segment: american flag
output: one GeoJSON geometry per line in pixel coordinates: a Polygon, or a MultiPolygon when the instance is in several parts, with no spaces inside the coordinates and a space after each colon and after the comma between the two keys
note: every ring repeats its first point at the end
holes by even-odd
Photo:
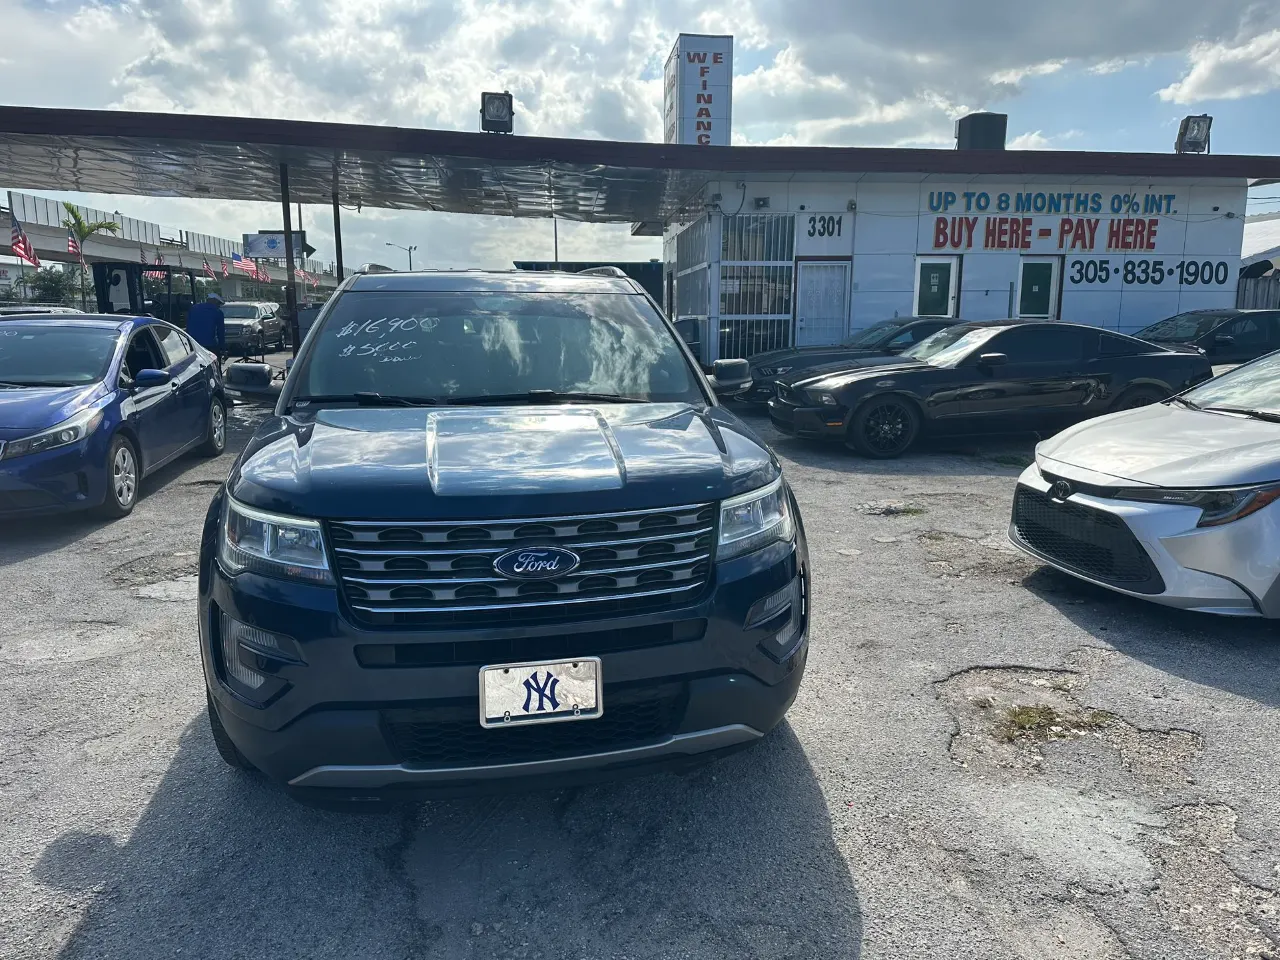
{"type": "Polygon", "coordinates": [[[211,279],[216,280],[217,277],[210,264],[207,258],[203,258],[203,272],[211,279]]]}
{"type": "Polygon", "coordinates": [[[229,265],[225,258],[220,258],[220,270],[222,278],[228,278],[230,273],[229,265]]]}
{"type": "Polygon", "coordinates": [[[252,260],[243,257],[237,253],[233,253],[231,263],[232,268],[254,275],[255,271],[255,267],[252,260]]]}
{"type": "MultiPolygon", "coordinates": [[[[152,270],[144,272],[144,276],[159,280],[165,279],[167,275],[167,271],[163,270],[152,270]]],[[[161,253],[157,252],[153,265],[158,267],[165,265],[165,259],[161,253]]]]}
{"type": "Polygon", "coordinates": [[[15,216],[11,215],[12,226],[11,231],[11,249],[12,255],[38,268],[41,264],[30,241],[15,216]]]}
{"type": "Polygon", "coordinates": [[[82,251],[81,246],[74,232],[69,229],[68,231],[67,250],[68,254],[75,256],[82,267],[86,266],[82,251]]]}

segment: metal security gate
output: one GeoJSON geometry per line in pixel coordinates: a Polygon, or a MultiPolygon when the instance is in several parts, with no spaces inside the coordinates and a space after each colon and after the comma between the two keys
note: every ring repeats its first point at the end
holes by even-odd
{"type": "Polygon", "coordinates": [[[850,261],[801,261],[797,263],[796,322],[796,346],[819,346],[839,343],[845,337],[849,316],[850,261]]]}

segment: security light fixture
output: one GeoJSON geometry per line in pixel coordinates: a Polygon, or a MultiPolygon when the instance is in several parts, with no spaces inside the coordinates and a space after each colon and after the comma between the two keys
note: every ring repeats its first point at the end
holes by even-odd
{"type": "Polygon", "coordinates": [[[481,96],[481,130],[485,132],[506,133],[513,133],[513,95],[505,91],[501,93],[491,92],[483,92],[481,96]]]}
{"type": "Polygon", "coordinates": [[[1209,114],[1184,117],[1181,121],[1174,150],[1178,153],[1206,153],[1210,152],[1211,141],[1210,132],[1213,119],[1209,114]]]}

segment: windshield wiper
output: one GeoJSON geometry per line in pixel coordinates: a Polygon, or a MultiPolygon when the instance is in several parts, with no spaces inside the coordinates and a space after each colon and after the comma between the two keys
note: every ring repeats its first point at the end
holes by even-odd
{"type": "Polygon", "coordinates": [[[1181,396],[1175,396],[1170,398],[1167,402],[1172,403],[1177,403],[1193,410],[1200,410],[1204,409],[1199,405],[1181,396]]]}
{"type": "Polygon", "coordinates": [[[400,406],[409,407],[438,405],[440,401],[434,398],[393,395],[387,395],[370,391],[360,391],[347,395],[316,395],[295,397],[291,402],[290,407],[302,403],[354,403],[360,406],[378,407],[383,406],[400,406]]]}
{"type": "Polygon", "coordinates": [[[1262,410],[1231,406],[1208,406],[1201,408],[1207,411],[1239,414],[1252,418],[1275,423],[1280,423],[1280,412],[1262,410]]]}
{"type": "Polygon", "coordinates": [[[74,386],[78,384],[67,381],[0,381],[0,387],[13,388],[40,387],[55,387],[74,386]]]}
{"type": "Polygon", "coordinates": [[[637,398],[614,394],[586,392],[562,392],[546,389],[538,389],[520,393],[489,395],[481,395],[466,397],[452,397],[444,401],[452,405],[470,405],[516,403],[571,403],[575,402],[622,403],[636,403],[647,402],[637,398]]]}

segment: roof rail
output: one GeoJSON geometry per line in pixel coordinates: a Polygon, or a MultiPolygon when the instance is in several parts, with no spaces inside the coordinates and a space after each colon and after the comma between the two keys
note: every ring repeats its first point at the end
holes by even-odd
{"type": "Polygon", "coordinates": [[[625,271],[618,267],[610,265],[591,267],[576,272],[581,275],[604,276],[618,278],[627,278],[628,276],[625,271]]]}
{"type": "Polygon", "coordinates": [[[393,268],[380,264],[379,263],[366,263],[360,268],[359,273],[367,275],[370,274],[377,274],[392,273],[396,272],[393,268]]]}

